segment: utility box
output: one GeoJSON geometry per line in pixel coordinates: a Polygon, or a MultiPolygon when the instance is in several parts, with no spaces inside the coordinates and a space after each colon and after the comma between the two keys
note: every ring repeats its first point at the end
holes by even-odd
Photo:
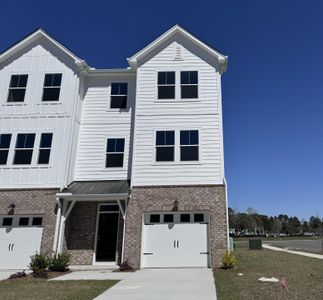
{"type": "Polygon", "coordinates": [[[249,249],[252,250],[261,250],[262,248],[262,240],[258,238],[252,238],[254,239],[249,239],[249,249]]]}

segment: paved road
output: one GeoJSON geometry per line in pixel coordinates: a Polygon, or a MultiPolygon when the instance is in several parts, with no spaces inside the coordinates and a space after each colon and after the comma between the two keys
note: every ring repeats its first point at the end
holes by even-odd
{"type": "Polygon", "coordinates": [[[213,276],[211,269],[144,269],[133,273],[133,275],[126,278],[96,298],[94,300],[177,300],[216,300],[216,295],[213,276]]]}
{"type": "Polygon", "coordinates": [[[272,246],[275,246],[291,250],[305,251],[314,253],[318,253],[322,251],[321,240],[319,239],[317,240],[294,240],[274,241],[266,241],[265,243],[272,246]]]}

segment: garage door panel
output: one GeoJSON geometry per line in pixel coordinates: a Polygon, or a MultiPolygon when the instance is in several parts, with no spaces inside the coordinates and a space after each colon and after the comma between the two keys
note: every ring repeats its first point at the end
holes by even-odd
{"type": "Polygon", "coordinates": [[[204,223],[180,223],[162,224],[143,224],[143,244],[142,267],[207,267],[209,258],[208,253],[208,224],[204,223]]]}

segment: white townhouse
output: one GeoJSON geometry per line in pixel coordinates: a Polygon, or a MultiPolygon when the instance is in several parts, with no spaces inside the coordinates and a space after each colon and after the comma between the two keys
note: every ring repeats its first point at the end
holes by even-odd
{"type": "Polygon", "coordinates": [[[228,244],[226,185],[224,174],[222,117],[221,74],[226,71],[227,57],[194,36],[177,24],[143,49],[128,59],[129,67],[122,69],[93,69],[42,30],[38,30],[0,54],[0,268],[25,268],[31,255],[36,251],[59,252],[66,250],[72,253],[72,264],[116,265],[125,260],[134,268],[161,267],[217,267],[228,244]]]}

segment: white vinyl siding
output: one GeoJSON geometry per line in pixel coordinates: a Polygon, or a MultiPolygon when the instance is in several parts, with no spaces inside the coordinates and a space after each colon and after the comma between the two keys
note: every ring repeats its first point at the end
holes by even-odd
{"type": "Polygon", "coordinates": [[[74,62],[45,38],[40,38],[21,52],[0,65],[0,86],[5,88],[0,88],[0,133],[12,133],[11,145],[6,165],[0,165],[0,188],[60,187],[67,184],[66,179],[67,169],[69,165],[72,129],[75,124],[75,106],[78,100],[78,71],[74,62]],[[13,165],[13,161],[16,138],[18,133],[36,133],[32,163],[27,165],[13,165]],[[62,73],[62,80],[59,101],[47,102],[42,102],[43,88],[45,75],[54,73],[62,73]],[[7,102],[8,90],[11,78],[14,74],[28,74],[25,97],[23,102],[7,102]],[[41,133],[53,132],[53,140],[49,164],[43,165],[37,165],[39,143],[41,133]]]}
{"type": "MultiPolygon", "coordinates": [[[[219,74],[215,66],[204,59],[207,55],[200,53],[197,49],[182,40],[181,47],[182,60],[174,60],[174,44],[169,45],[137,68],[136,119],[134,141],[134,154],[132,174],[132,186],[183,184],[223,184],[222,134],[220,124],[220,113],[219,107],[221,99],[218,91],[220,87],[219,74]],[[155,132],[159,130],[174,130],[178,133],[176,138],[179,139],[179,131],[184,130],[199,130],[199,161],[179,161],[179,153],[175,153],[175,162],[155,163],[155,132]],[[157,98],[157,77],[159,71],[176,71],[176,99],[165,100],[157,98]],[[198,99],[180,99],[180,71],[198,71],[198,99]]],[[[179,147],[175,150],[179,152],[179,147]]]]}

